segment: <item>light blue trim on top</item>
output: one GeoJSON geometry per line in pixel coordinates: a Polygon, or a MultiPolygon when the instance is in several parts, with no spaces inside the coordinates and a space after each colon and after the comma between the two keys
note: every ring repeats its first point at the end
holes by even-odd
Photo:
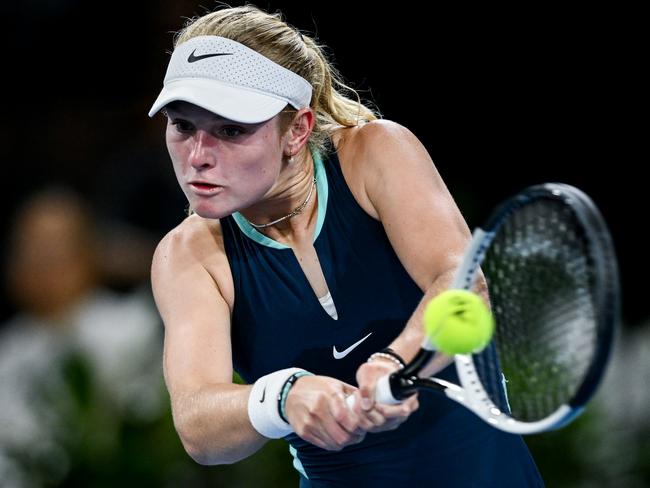
{"type": "Polygon", "coordinates": [[[307,479],[309,479],[309,478],[306,473],[302,464],[297,455],[297,450],[291,445],[289,445],[289,449],[290,453],[293,457],[293,465],[296,470],[303,476],[307,479]]]}
{"type": "Polygon", "coordinates": [[[289,249],[289,246],[285,245],[266,236],[253,227],[246,218],[238,212],[232,213],[232,215],[240,230],[248,237],[254,241],[265,246],[278,249],[289,249]]]}
{"type": "Polygon", "coordinates": [[[325,220],[328,198],[328,181],[321,155],[317,150],[312,149],[312,157],[314,162],[316,185],[318,192],[318,211],[316,228],[314,232],[313,242],[317,239],[320,233],[325,220]]]}
{"type": "MultiPolygon", "coordinates": [[[[325,219],[328,197],[328,183],[321,155],[317,150],[311,148],[311,152],[314,163],[314,168],[318,200],[317,217],[317,223],[314,233],[313,242],[317,239],[321,231],[325,219]]],[[[290,249],[288,246],[266,236],[253,227],[247,219],[238,212],[231,214],[240,230],[248,237],[254,241],[265,246],[277,249],[290,249]]]]}

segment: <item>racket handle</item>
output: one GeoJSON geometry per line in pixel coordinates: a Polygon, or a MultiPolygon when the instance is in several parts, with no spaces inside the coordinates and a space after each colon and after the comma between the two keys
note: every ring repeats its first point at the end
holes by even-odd
{"type": "MultiPolygon", "coordinates": [[[[375,392],[375,400],[377,403],[388,404],[397,404],[402,402],[393,396],[392,391],[390,385],[390,373],[380,378],[377,382],[375,392]]],[[[346,402],[349,408],[352,409],[355,403],[355,395],[350,395],[346,398],[346,402]]]]}

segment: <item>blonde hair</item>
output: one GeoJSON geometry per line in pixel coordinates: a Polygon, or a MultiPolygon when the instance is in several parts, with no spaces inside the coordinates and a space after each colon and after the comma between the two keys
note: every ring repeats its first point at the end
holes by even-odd
{"type": "MultiPolygon", "coordinates": [[[[271,14],[251,5],[220,9],[203,16],[191,19],[185,27],[177,33],[174,44],[175,47],[196,36],[215,35],[231,39],[248,47],[306,79],[313,87],[312,99],[310,105],[316,115],[316,122],[308,143],[316,150],[323,151],[330,136],[337,129],[343,127],[352,127],[379,118],[380,114],[362,103],[357,92],[343,82],[342,78],[315,40],[301,33],[286,23],[280,13],[271,14]]],[[[289,104],[281,114],[280,124],[283,132],[287,129],[296,112],[289,104]]]]}

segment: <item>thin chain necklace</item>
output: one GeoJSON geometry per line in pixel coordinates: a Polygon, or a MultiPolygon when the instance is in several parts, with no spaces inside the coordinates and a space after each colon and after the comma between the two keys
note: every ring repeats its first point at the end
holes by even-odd
{"type": "Polygon", "coordinates": [[[304,202],[294,210],[290,213],[280,218],[268,223],[262,224],[256,224],[249,221],[250,225],[256,228],[265,228],[276,224],[292,217],[296,215],[301,213],[307,205],[312,195],[316,182],[316,178],[314,177],[308,194],[304,202]]]}

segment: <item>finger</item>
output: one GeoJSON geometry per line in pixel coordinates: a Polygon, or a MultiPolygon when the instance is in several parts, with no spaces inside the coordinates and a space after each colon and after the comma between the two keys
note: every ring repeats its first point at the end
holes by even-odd
{"type": "Polygon", "coordinates": [[[386,417],[377,409],[375,404],[375,407],[367,411],[361,410],[359,416],[359,424],[365,431],[370,432],[376,431],[377,428],[382,426],[386,421],[386,417]]]}
{"type": "Polygon", "coordinates": [[[337,450],[341,448],[341,441],[350,436],[350,434],[343,430],[333,419],[329,410],[326,405],[322,406],[309,412],[301,419],[297,423],[295,433],[301,438],[323,449],[330,450],[337,450]]]}
{"type": "Polygon", "coordinates": [[[327,411],[321,418],[320,425],[321,426],[319,435],[330,443],[333,448],[340,448],[346,445],[355,435],[342,427],[334,417],[331,411],[327,411]]]}
{"type": "Polygon", "coordinates": [[[331,451],[336,451],[342,449],[342,444],[335,439],[330,433],[325,425],[325,421],[320,421],[318,420],[313,424],[305,426],[303,433],[300,437],[309,442],[323,449],[331,451]]]}
{"type": "Polygon", "coordinates": [[[417,393],[407,399],[404,403],[406,406],[410,408],[411,413],[415,411],[419,408],[419,402],[417,393]]]}
{"type": "Polygon", "coordinates": [[[376,404],[375,409],[380,412],[388,419],[403,417],[407,417],[416,410],[419,406],[417,395],[413,395],[399,404],[394,405],[382,404],[376,404]]]}
{"type": "Polygon", "coordinates": [[[408,419],[406,418],[394,418],[396,419],[387,420],[382,426],[375,429],[370,432],[383,432],[393,430],[397,428],[408,419]]]}
{"type": "Polygon", "coordinates": [[[366,433],[365,431],[354,435],[353,436],[351,440],[347,445],[351,445],[360,443],[365,439],[366,433]]]}
{"type": "Polygon", "coordinates": [[[345,396],[348,396],[355,393],[358,389],[358,388],[344,382],[340,382],[340,385],[345,396]]]}
{"type": "Polygon", "coordinates": [[[375,408],[366,412],[368,418],[372,423],[374,427],[380,427],[386,423],[387,417],[379,410],[375,408]]]}
{"type": "Polygon", "coordinates": [[[306,435],[302,438],[306,441],[323,449],[327,450],[331,450],[331,444],[316,434],[314,433],[312,434],[306,435]]]}
{"type": "Polygon", "coordinates": [[[302,424],[296,428],[295,433],[302,439],[314,445],[323,449],[330,449],[331,444],[329,439],[320,432],[320,429],[316,428],[316,424],[302,424]]]}
{"type": "Polygon", "coordinates": [[[370,410],[375,403],[375,390],[377,381],[381,378],[389,374],[393,370],[393,366],[390,364],[383,364],[378,361],[375,363],[367,363],[362,365],[358,370],[356,375],[359,386],[361,408],[364,410],[370,410]]]}
{"type": "Polygon", "coordinates": [[[368,383],[363,383],[365,384],[360,385],[359,392],[359,403],[362,410],[367,411],[373,407],[374,403],[374,383],[371,387],[368,383]]]}
{"type": "MultiPolygon", "coordinates": [[[[372,421],[368,417],[366,411],[361,408],[360,401],[360,392],[358,391],[351,395],[353,399],[352,403],[352,407],[347,407],[356,415],[355,419],[357,423],[357,430],[353,433],[366,432],[370,430],[374,425],[372,421]]],[[[346,400],[346,407],[348,404],[346,400]]]]}
{"type": "Polygon", "coordinates": [[[358,390],[359,394],[358,398],[361,410],[367,411],[371,409],[374,403],[374,392],[376,379],[373,379],[372,370],[367,363],[358,368],[357,379],[359,386],[358,390]]]}
{"type": "Polygon", "coordinates": [[[362,410],[367,410],[371,408],[374,402],[374,383],[370,384],[368,381],[360,380],[360,388],[349,387],[351,385],[345,385],[344,390],[347,395],[356,394],[355,403],[360,405],[362,410]]]}
{"type": "Polygon", "coordinates": [[[349,433],[353,434],[359,429],[359,416],[353,409],[349,409],[347,405],[345,396],[341,394],[335,397],[330,403],[330,412],[339,425],[349,433]]]}

